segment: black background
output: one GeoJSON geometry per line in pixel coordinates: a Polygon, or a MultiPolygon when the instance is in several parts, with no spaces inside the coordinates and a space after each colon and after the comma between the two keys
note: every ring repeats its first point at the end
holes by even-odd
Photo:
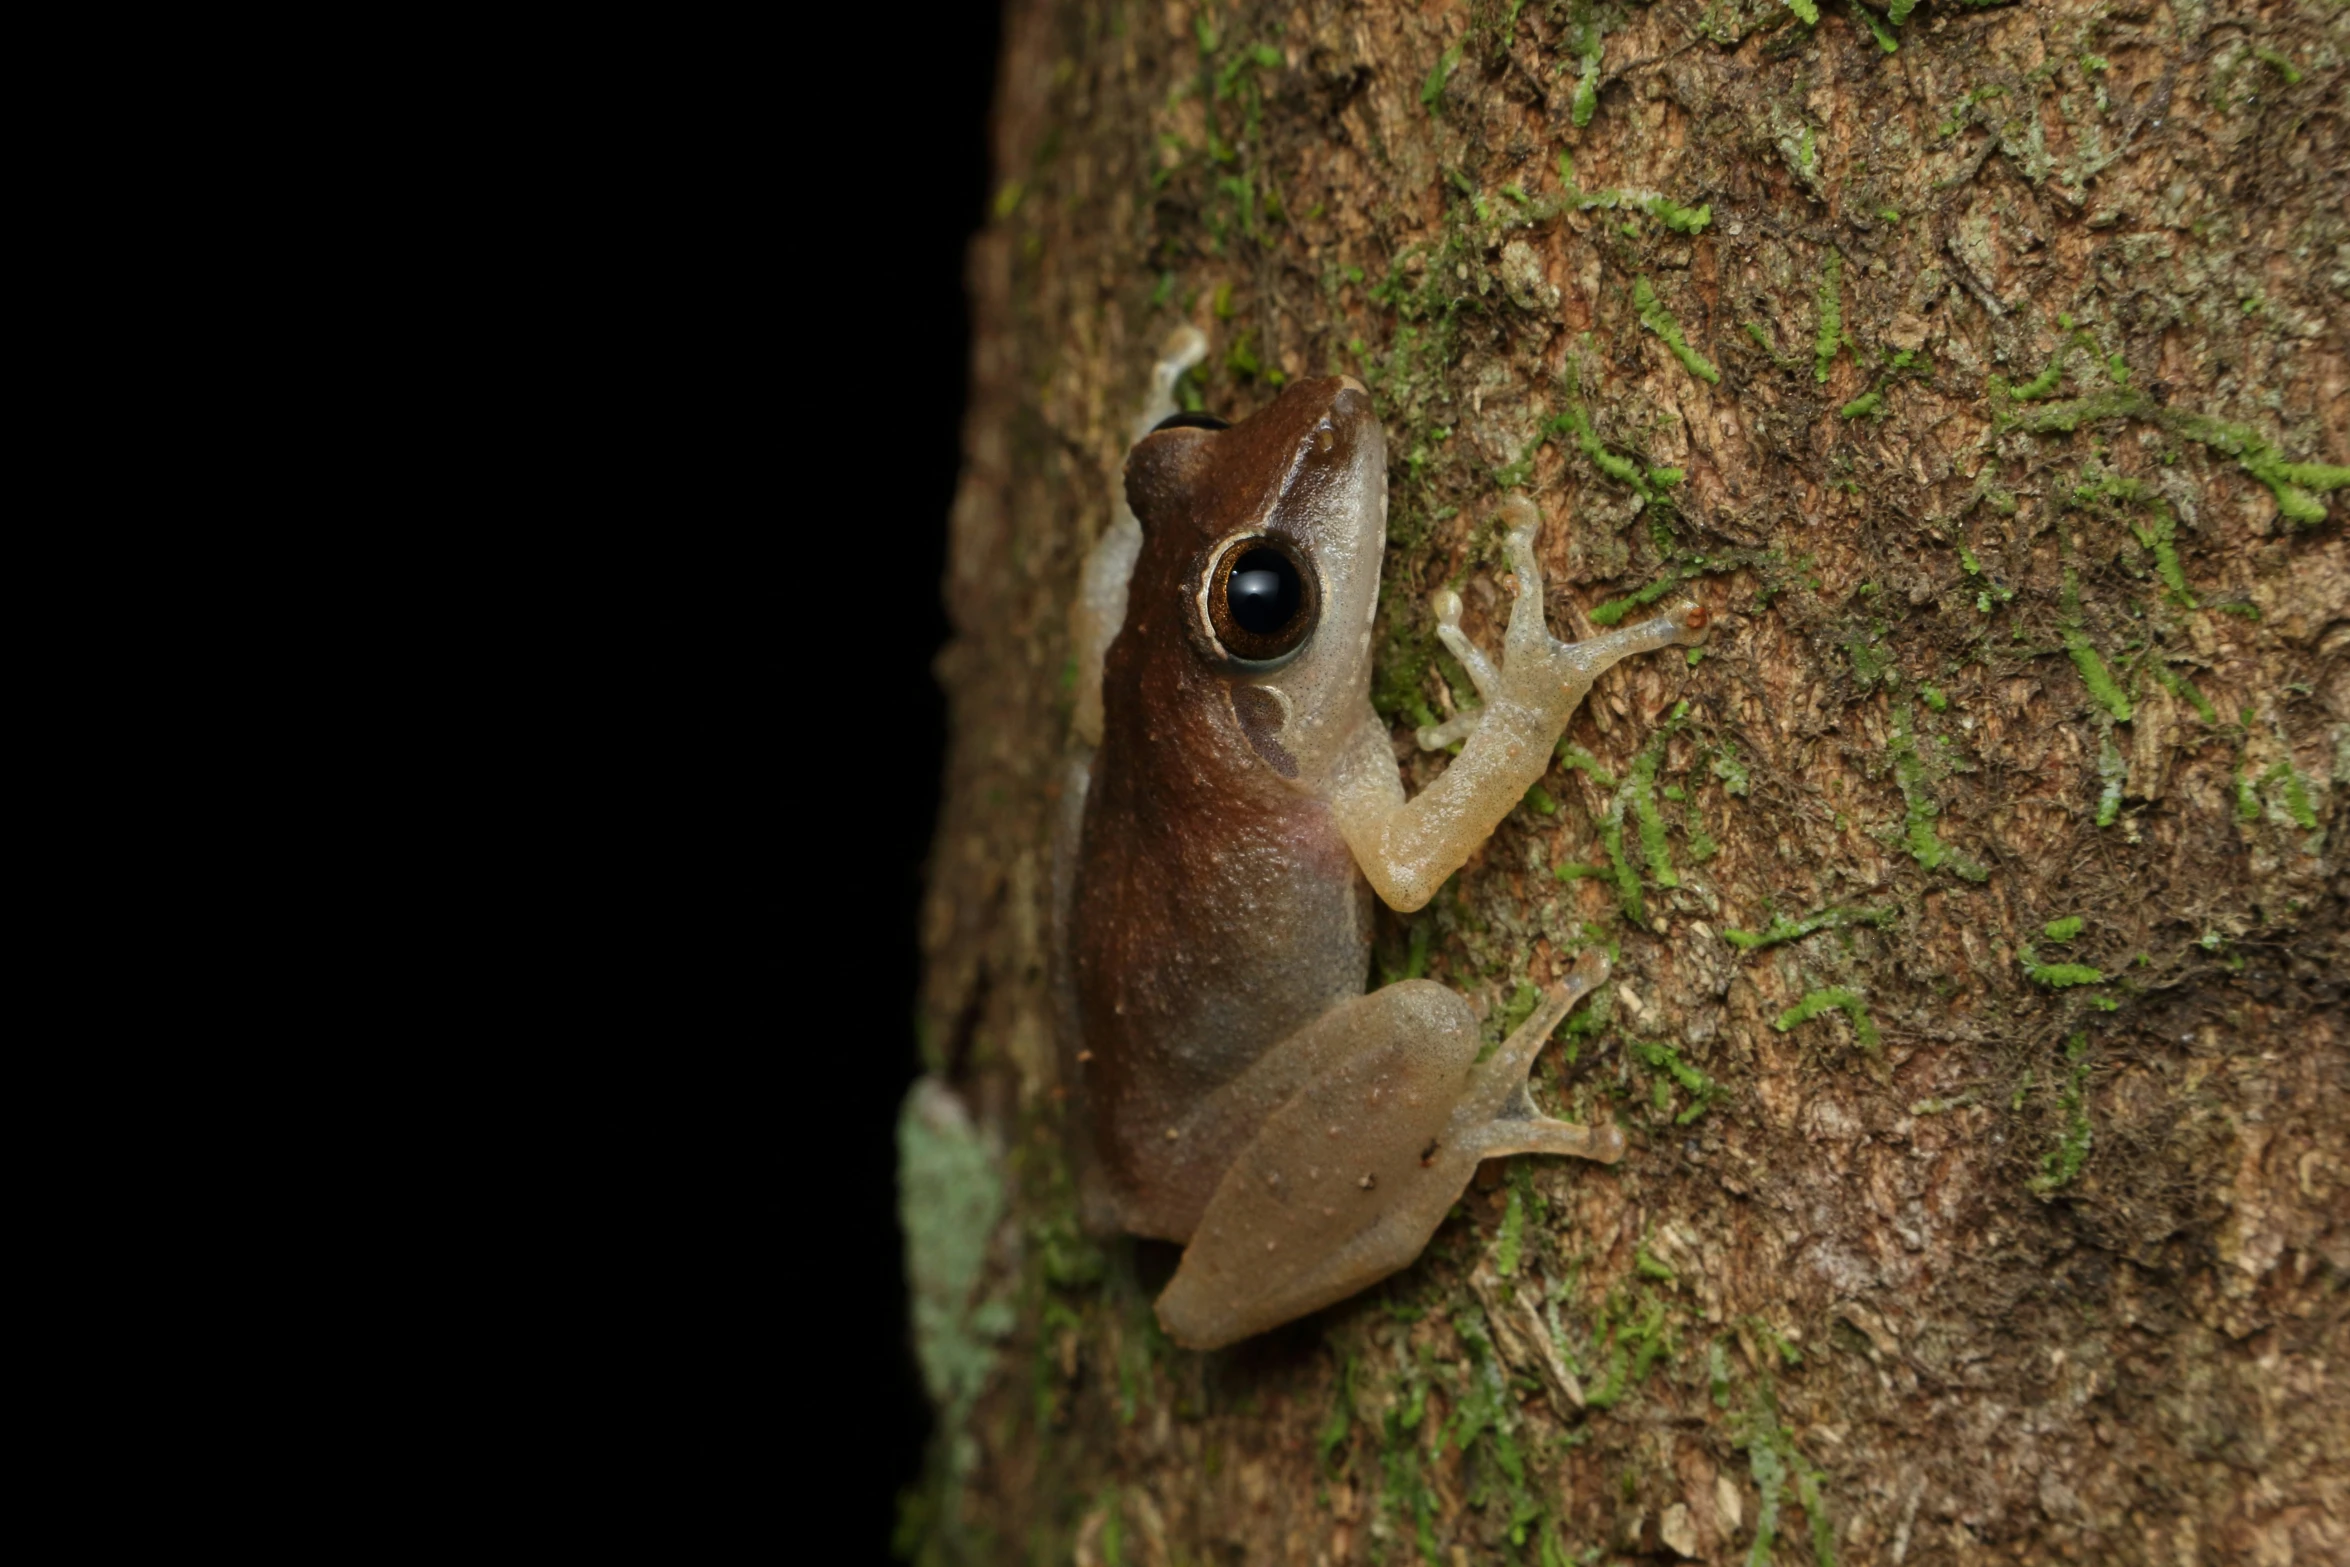
{"type": "Polygon", "coordinates": [[[854,631],[858,660],[872,659],[851,700],[866,718],[825,745],[886,753],[860,756],[850,808],[847,909],[863,928],[834,934],[823,947],[868,971],[839,977],[873,1004],[857,1010],[877,1030],[822,1046],[843,1056],[843,1121],[820,1138],[846,1144],[836,1183],[849,1245],[839,1255],[855,1277],[826,1281],[833,1336],[826,1351],[844,1358],[816,1380],[841,1383],[837,1408],[801,1425],[849,1439],[819,1470],[847,1492],[812,1501],[839,1520],[854,1559],[883,1558],[899,1489],[918,1479],[930,1418],[910,1349],[895,1174],[894,1117],[917,1067],[912,1020],[919,978],[917,918],[945,754],[945,705],[931,668],[949,629],[939,592],[945,569],[946,521],[957,481],[970,364],[965,252],[993,194],[988,123],[1002,19],[984,0],[923,13],[912,48],[891,57],[885,94],[854,115],[857,165],[885,172],[893,198],[865,229],[853,269],[793,309],[811,316],[843,378],[814,427],[797,430],[811,462],[836,468],[827,490],[865,498],[850,514],[798,525],[831,534],[858,560],[866,548],[889,552],[872,587],[891,598],[913,587],[912,602],[854,631]],[[840,483],[844,463],[873,481],[840,483]]]}

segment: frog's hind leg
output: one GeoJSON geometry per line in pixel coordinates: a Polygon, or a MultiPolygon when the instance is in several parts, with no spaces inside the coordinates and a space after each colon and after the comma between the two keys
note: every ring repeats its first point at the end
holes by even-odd
{"type": "Polygon", "coordinates": [[[1161,1323],[1186,1348],[1212,1348],[1241,1339],[1348,1296],[1412,1262],[1465,1186],[1468,1170],[1428,1156],[1438,1148],[1479,1046],[1477,1021],[1463,997],[1434,982],[1414,979],[1350,999],[1259,1058],[1226,1115],[1212,1117],[1221,1145],[1200,1168],[1214,1179],[1177,1272],[1156,1304],[1161,1323]]]}
{"type": "Polygon", "coordinates": [[[1206,1162],[1222,1172],[1191,1235],[1183,1262],[1158,1303],[1159,1318],[1180,1345],[1216,1348],[1337,1301],[1413,1263],[1484,1158],[1497,1152],[1550,1151],[1610,1160],[1622,1145],[1611,1127],[1599,1133],[1538,1117],[1524,1097],[1524,1077],[1543,1041],[1576,999],[1605,976],[1604,959],[1589,961],[1482,1065],[1477,1021],[1463,997],[1431,981],[1406,981],[1352,1000],[1275,1048],[1249,1074],[1264,1099],[1246,1113],[1213,1118],[1226,1128],[1252,1127],[1206,1162]]]}

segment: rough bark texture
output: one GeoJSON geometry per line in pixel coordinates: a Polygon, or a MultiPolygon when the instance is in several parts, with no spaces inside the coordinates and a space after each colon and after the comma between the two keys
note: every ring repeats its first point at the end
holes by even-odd
{"type": "Polygon", "coordinates": [[[2037,1561],[2309,1563],[2350,1559],[2350,1166],[2342,804],[2350,771],[2350,558],[2341,529],[2350,446],[2350,161],[2341,6],[2134,0],[2005,6],[1811,1],[1204,4],[1013,0],[999,103],[997,220],[973,251],[975,401],[951,564],[953,748],[927,915],[929,1081],[901,1126],[922,1353],[943,1413],[935,1464],[900,1527],[904,1549],[938,1562],[2037,1561]],[[1417,1266],[1369,1294],[1228,1353],[1175,1351],[1150,1321],[1167,1255],[1078,1237],[1060,1146],[1043,936],[1053,781],[1067,738],[1065,613],[1081,553],[1103,525],[1152,345],[1179,316],[1211,333],[1205,405],[1237,418],[1289,377],[1345,370],[1375,389],[1395,460],[1377,701],[1403,734],[1468,690],[1430,635],[1427,593],[1455,584],[1488,646],[1505,605],[1491,512],[1511,486],[1537,500],[1560,632],[1686,581],[1726,618],[1701,659],[1643,658],[1605,678],[1570,729],[1561,764],[1421,916],[1383,919],[1379,964],[1458,987],[1498,1029],[1589,940],[1615,947],[1619,984],[1561,1031],[1536,1075],[1554,1113],[1622,1124],[1632,1150],[1613,1170],[1533,1158],[1489,1164],[1417,1266]]]}

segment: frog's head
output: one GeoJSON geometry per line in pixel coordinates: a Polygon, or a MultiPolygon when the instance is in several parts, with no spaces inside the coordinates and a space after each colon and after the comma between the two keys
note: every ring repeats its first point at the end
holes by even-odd
{"type": "MultiPolygon", "coordinates": [[[[1178,614],[1195,657],[1235,686],[1237,708],[1254,741],[1276,733],[1283,762],[1313,770],[1357,719],[1369,682],[1370,640],[1385,538],[1385,441],[1365,387],[1348,376],[1298,382],[1254,416],[1229,428],[1198,415],[1177,415],[1132,448],[1125,473],[1129,503],[1145,534],[1144,553],[1170,566],[1182,600],[1178,614]]],[[[1168,578],[1138,570],[1135,587],[1168,578]]]]}

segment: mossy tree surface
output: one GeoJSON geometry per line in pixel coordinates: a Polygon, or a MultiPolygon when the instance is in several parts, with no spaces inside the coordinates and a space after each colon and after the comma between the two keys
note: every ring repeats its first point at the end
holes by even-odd
{"type": "Polygon", "coordinates": [[[2309,1561],[2350,1558],[2349,1037],[2341,841],[2350,762],[2350,336],[2349,13],[2323,0],[2238,8],[2149,0],[1973,7],[1950,0],[1211,4],[1013,0],[996,126],[1002,194],[973,258],[976,390],[948,584],[955,739],[926,915],[928,1066],[965,1111],[925,1098],[903,1129],[917,1170],[987,1160],[1004,1195],[987,1247],[915,1262],[950,1417],[900,1540],[923,1560],[1008,1562],[2309,1561]],[[1507,606],[1492,512],[1512,487],[1536,500],[1561,634],[1687,582],[1723,617],[1703,656],[1638,659],[1603,680],[1570,729],[1560,764],[1426,912],[1383,922],[1373,979],[1420,970],[1468,994],[1497,1033],[1591,941],[1617,953],[1617,983],[1561,1029],[1535,1076],[1553,1112],[1623,1125],[1632,1149],[1612,1170],[1540,1158],[1490,1163],[1415,1268],[1264,1340],[1203,1357],[1169,1347],[1147,1309],[1166,1258],[1078,1236],[1061,1148],[1045,949],[1050,819],[1068,727],[1066,609],[1083,552],[1104,524],[1153,344],[1185,318],[1215,343],[1198,396],[1236,418],[1297,377],[1345,371],[1372,386],[1389,433],[1391,513],[1376,699],[1402,735],[1469,693],[1432,638],[1428,593],[1454,585],[1489,646],[1507,606]]]}

